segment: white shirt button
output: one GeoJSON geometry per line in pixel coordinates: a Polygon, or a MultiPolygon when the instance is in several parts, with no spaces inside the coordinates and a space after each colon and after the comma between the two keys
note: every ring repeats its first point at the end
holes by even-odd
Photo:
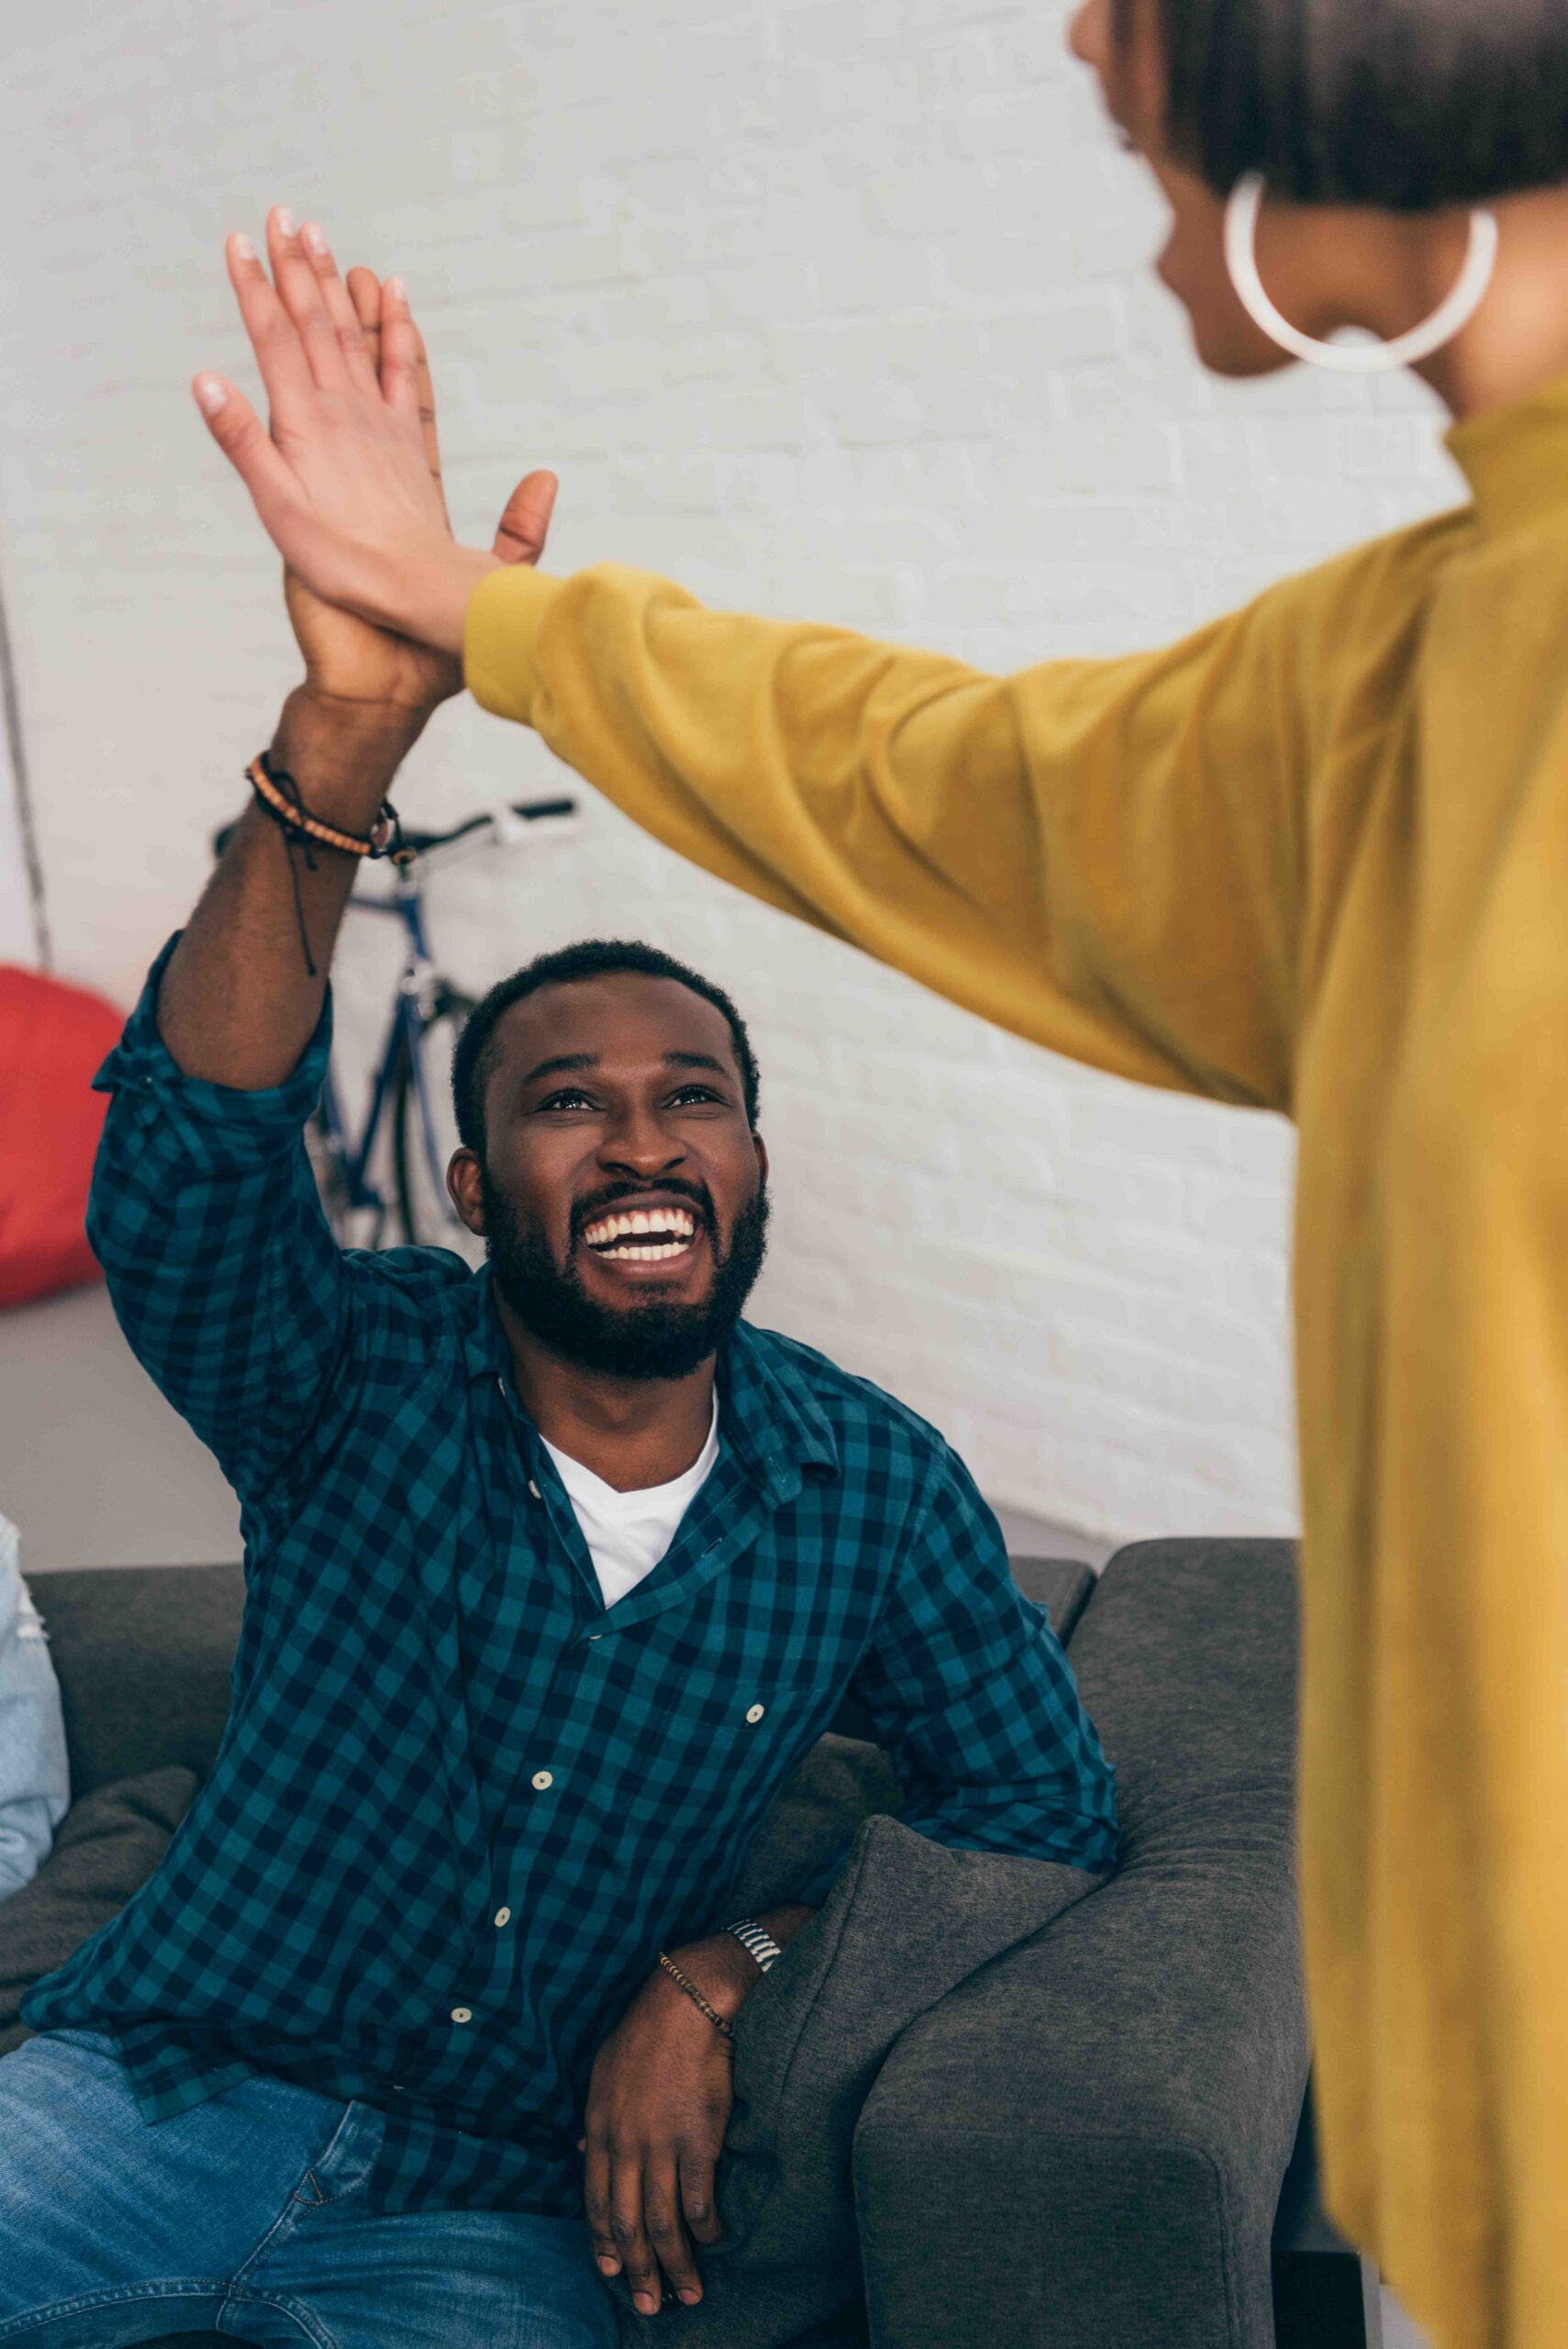
{"type": "Polygon", "coordinates": [[[746,1719],[749,1723],[754,1724],[762,1720],[764,1716],[765,1708],[760,1703],[755,1703],[747,1710],[746,1719]]]}
{"type": "Polygon", "coordinates": [[[528,1487],[529,1494],[537,1500],[542,1498],[540,1489],[535,1481],[529,1478],[528,1487]]]}
{"type": "Polygon", "coordinates": [[[540,1770],[533,1774],[531,1782],[534,1788],[542,1791],[551,1787],[553,1783],[553,1776],[549,1770],[540,1770]]]}
{"type": "Polygon", "coordinates": [[[472,2019],[472,2010],[465,2007],[458,2007],[451,2010],[451,2021],[458,2024],[467,2024],[472,2019]]]}
{"type": "Polygon", "coordinates": [[[509,1907],[503,1906],[495,1913],[494,1921],[497,1928],[504,1928],[509,1923],[512,1914],[509,1907]]]}

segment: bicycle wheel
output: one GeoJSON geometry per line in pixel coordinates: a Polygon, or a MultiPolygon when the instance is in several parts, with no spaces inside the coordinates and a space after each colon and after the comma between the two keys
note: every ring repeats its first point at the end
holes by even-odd
{"type": "Polygon", "coordinates": [[[460,1223],[440,1175],[459,1141],[450,1097],[450,1063],[462,1026],[474,1007],[473,999],[442,983],[438,986],[430,1017],[422,1024],[417,1043],[422,1081],[418,1083],[406,1049],[399,1057],[391,1108],[393,1165],[399,1237],[407,1245],[446,1245],[476,1263],[483,1258],[483,1245],[460,1223]]]}

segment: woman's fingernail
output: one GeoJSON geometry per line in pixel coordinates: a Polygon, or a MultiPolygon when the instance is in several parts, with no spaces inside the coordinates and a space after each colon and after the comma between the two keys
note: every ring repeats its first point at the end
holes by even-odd
{"type": "Polygon", "coordinates": [[[287,206],[279,206],[275,214],[275,226],[280,236],[292,239],[296,231],[293,213],[287,206]]]}
{"type": "Polygon", "coordinates": [[[327,247],[324,233],[317,224],[306,223],[301,231],[302,240],[309,250],[316,254],[325,253],[327,247]]]}
{"type": "Polygon", "coordinates": [[[385,296],[398,303],[406,304],[407,299],[406,284],[399,274],[387,277],[384,289],[385,296]]]}
{"type": "Polygon", "coordinates": [[[250,239],[242,232],[237,232],[233,239],[234,250],[241,260],[251,261],[255,259],[255,250],[250,239]]]}
{"type": "Polygon", "coordinates": [[[216,414],[227,401],[228,392],[218,379],[209,376],[204,376],[197,379],[195,389],[197,400],[204,412],[209,416],[216,414]]]}

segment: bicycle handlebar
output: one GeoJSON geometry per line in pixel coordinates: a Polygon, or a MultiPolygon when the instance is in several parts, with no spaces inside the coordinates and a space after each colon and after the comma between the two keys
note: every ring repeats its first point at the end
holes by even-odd
{"type": "MultiPolygon", "coordinates": [[[[495,810],[483,810],[439,833],[405,829],[402,835],[405,847],[419,856],[454,841],[495,822],[495,810]]],[[[510,814],[528,821],[574,815],[579,807],[574,798],[563,797],[510,804],[510,814]]],[[[219,828],[213,836],[212,848],[215,858],[221,858],[238,829],[238,818],[219,828]]]]}
{"type": "MultiPolygon", "coordinates": [[[[417,831],[407,828],[403,829],[403,844],[417,854],[423,854],[459,840],[493,822],[493,810],[484,810],[440,832],[417,831]]],[[[528,821],[572,815],[577,812],[577,802],[569,796],[553,799],[510,804],[510,814],[528,821]]]]}

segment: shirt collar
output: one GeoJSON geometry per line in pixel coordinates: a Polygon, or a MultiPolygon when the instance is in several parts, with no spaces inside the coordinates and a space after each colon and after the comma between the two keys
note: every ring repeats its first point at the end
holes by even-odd
{"type": "MultiPolygon", "coordinates": [[[[718,1365],[722,1435],[753,1481],[777,1494],[786,1486],[799,1486],[798,1471],[811,1465],[837,1474],[841,1462],[835,1430],[811,1386],[793,1359],[793,1350],[742,1320],[721,1351],[718,1365]]],[[[507,1377],[510,1359],[495,1297],[491,1269],[487,1264],[477,1270],[467,1292],[468,1319],[463,1340],[464,1365],[469,1377],[507,1377]]]]}

